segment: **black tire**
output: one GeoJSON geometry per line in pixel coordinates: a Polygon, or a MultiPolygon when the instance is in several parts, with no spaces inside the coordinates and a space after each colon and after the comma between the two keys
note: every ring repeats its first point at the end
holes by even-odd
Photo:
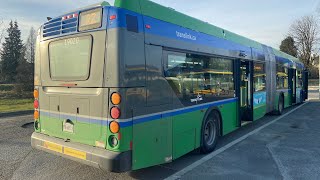
{"type": "Polygon", "coordinates": [[[283,113],[284,107],[284,100],[283,95],[280,95],[278,103],[278,107],[277,114],[280,115],[283,113]]]}
{"type": "Polygon", "coordinates": [[[215,148],[217,144],[218,140],[220,136],[220,117],[218,113],[216,112],[212,112],[205,120],[202,125],[201,134],[201,145],[200,149],[201,153],[208,153],[212,152],[215,148]]]}

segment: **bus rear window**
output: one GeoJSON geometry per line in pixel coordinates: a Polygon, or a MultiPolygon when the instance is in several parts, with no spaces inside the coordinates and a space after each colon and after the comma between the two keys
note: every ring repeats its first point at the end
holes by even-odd
{"type": "Polygon", "coordinates": [[[50,75],[53,80],[87,80],[89,76],[90,68],[91,51],[92,41],[92,36],[83,36],[81,37],[76,37],[64,39],[52,42],[49,45],[49,51],[50,71],[50,75]]]}

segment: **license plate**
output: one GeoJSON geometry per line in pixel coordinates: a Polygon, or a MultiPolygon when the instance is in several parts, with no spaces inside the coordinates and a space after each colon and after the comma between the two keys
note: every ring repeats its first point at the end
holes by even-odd
{"type": "Polygon", "coordinates": [[[65,122],[63,125],[63,131],[66,132],[73,133],[74,131],[74,125],[68,122],[65,122]]]}

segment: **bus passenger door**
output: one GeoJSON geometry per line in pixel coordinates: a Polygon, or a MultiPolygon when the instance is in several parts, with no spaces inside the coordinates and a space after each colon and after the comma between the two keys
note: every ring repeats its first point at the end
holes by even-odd
{"type": "Polygon", "coordinates": [[[296,69],[293,69],[289,68],[289,88],[291,91],[291,104],[295,104],[296,102],[296,69]]]}
{"type": "Polygon", "coordinates": [[[306,70],[302,72],[304,73],[302,75],[303,83],[303,92],[304,92],[303,96],[303,100],[309,99],[308,98],[308,71],[306,70]]]}
{"type": "Polygon", "coordinates": [[[237,77],[239,79],[240,85],[239,89],[240,95],[239,100],[240,98],[240,116],[241,124],[245,124],[246,122],[253,121],[253,101],[252,97],[253,87],[253,63],[248,61],[241,61],[240,66],[240,70],[237,77]]]}

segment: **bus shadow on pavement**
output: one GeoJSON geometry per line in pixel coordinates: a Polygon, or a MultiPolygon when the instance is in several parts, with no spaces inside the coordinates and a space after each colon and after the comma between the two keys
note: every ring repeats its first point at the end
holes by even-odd
{"type": "Polygon", "coordinates": [[[33,129],[34,127],[34,122],[29,122],[24,124],[20,127],[24,128],[28,128],[33,129]]]}

